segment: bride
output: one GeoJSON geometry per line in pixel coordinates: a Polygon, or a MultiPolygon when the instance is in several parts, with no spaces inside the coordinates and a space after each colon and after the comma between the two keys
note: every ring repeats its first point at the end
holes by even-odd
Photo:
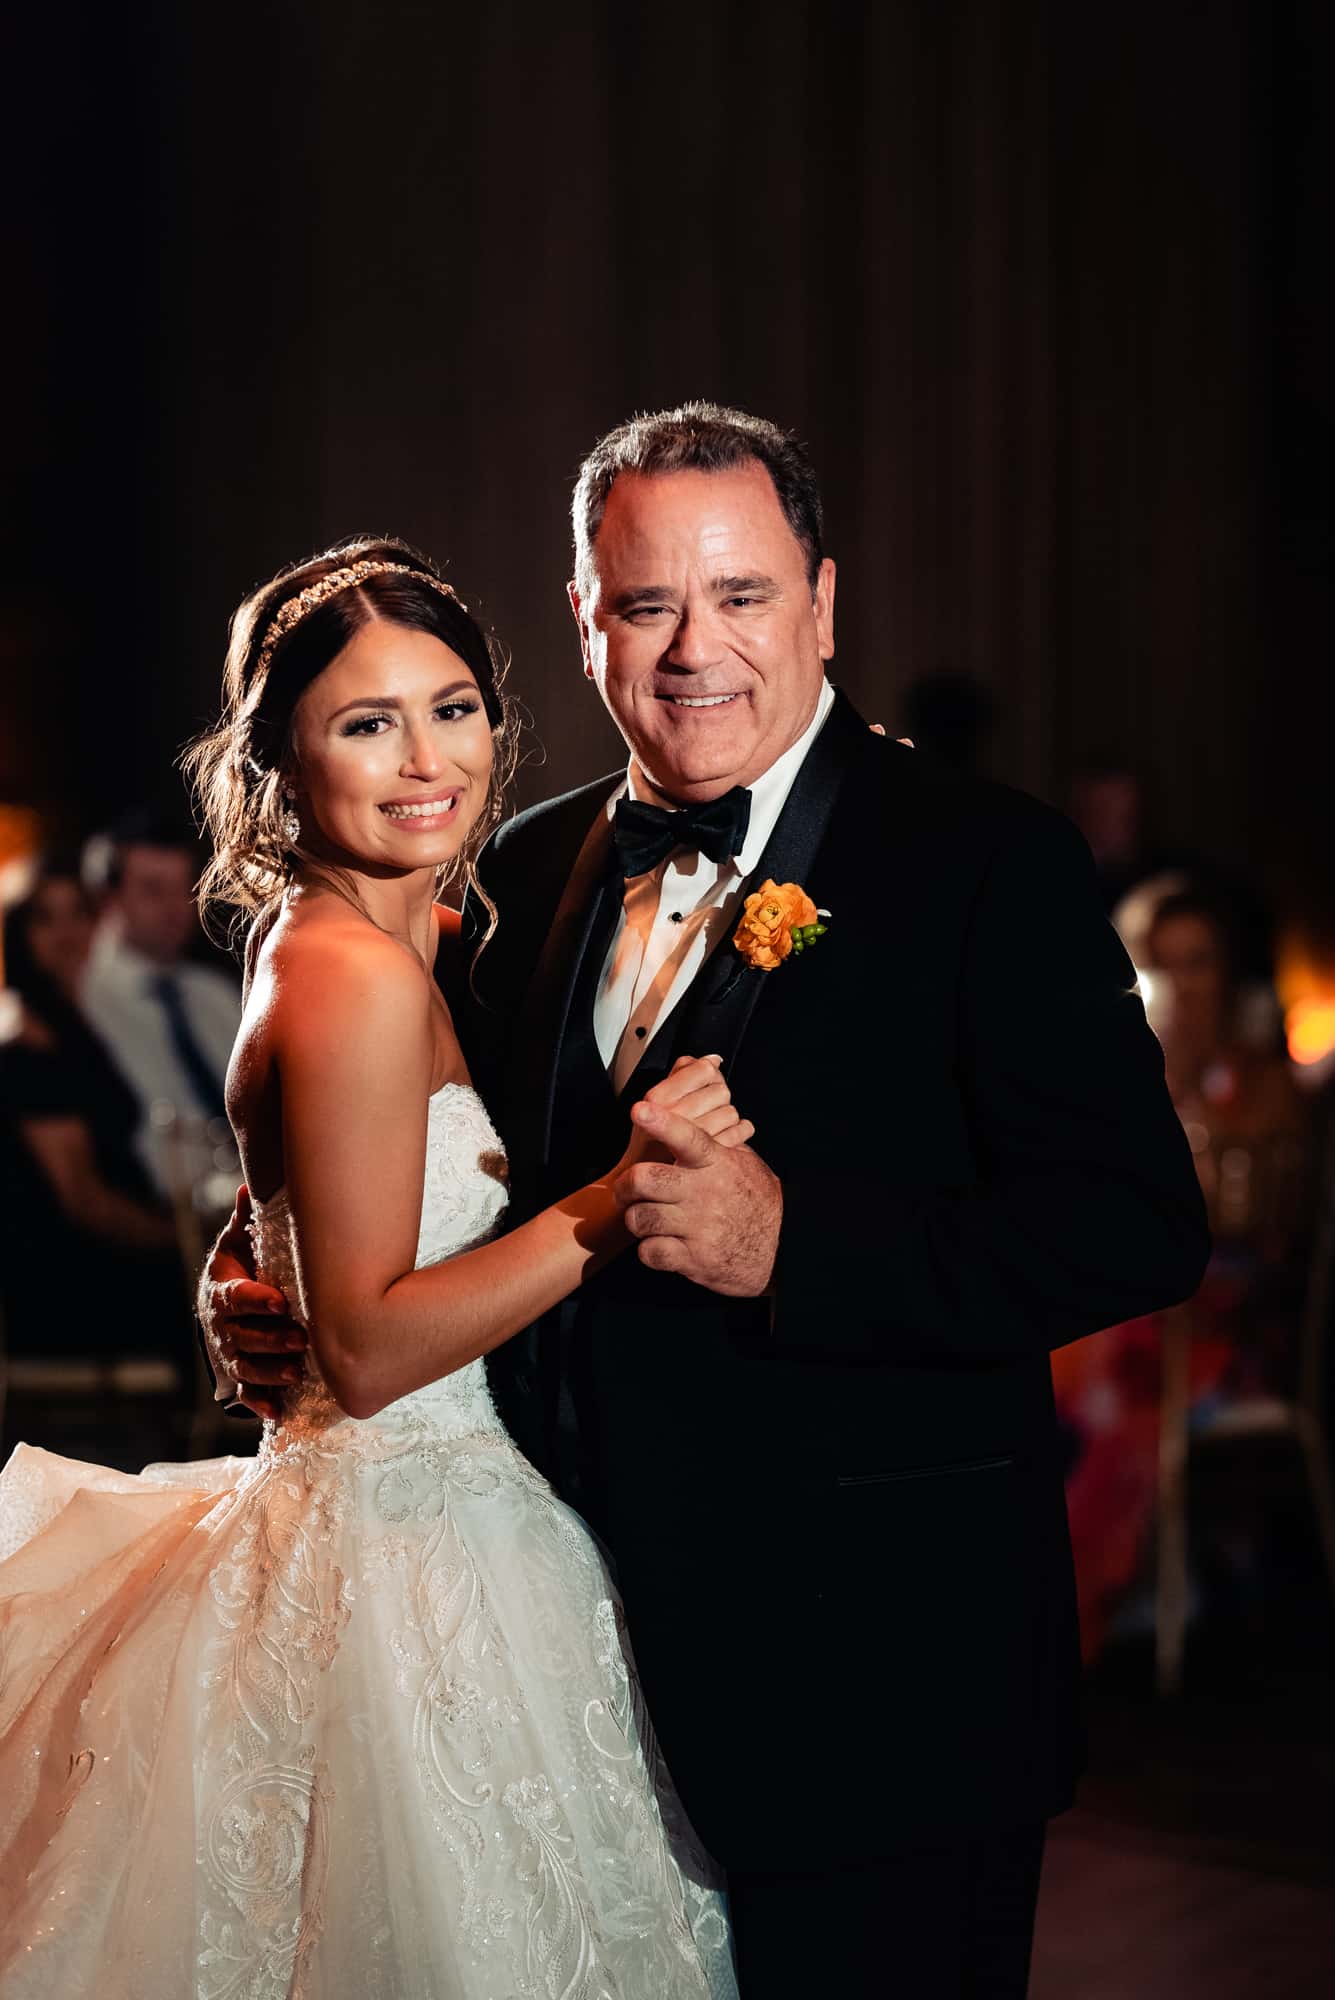
{"type": "Polygon", "coordinates": [[[510,1443],[488,1397],[482,1356],[544,1313],[625,1244],[611,1182],[651,1144],[656,1106],[670,1105],[728,1144],[749,1138],[712,1058],[685,1061],[637,1108],[626,1154],[606,1175],[503,1236],[505,1155],[474,1091],[434,978],[439,870],[467,867],[495,815],[503,707],[489,645],[449,585],[405,543],[358,540],[283,572],[243,603],[233,623],[222,722],[192,753],[215,849],[204,890],[250,914],[247,1001],[227,1089],[251,1195],[258,1267],[298,1303],[311,1340],[281,1422],[267,1422],[257,1458],[152,1466],[134,1477],[19,1446],[0,1479],[0,1995],[343,2000],[656,2000],[735,1993],[722,1900],[660,1766],[624,1645],[613,1587],[589,1533],[510,1443]]]}

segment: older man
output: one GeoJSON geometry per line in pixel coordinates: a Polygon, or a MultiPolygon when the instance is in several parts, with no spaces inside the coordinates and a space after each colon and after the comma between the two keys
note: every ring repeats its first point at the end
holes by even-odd
{"type": "MultiPolygon", "coordinates": [[[[501,1117],[521,1216],[602,1167],[632,1104],[684,1052],[719,1052],[756,1140],[732,1154],[661,1114],[662,1162],[633,1168],[621,1187],[639,1258],[612,1266],[495,1365],[496,1386],[521,1441],[580,1503],[612,1546],[648,1704],[688,1811],[728,1870],[744,1995],[1022,1995],[1046,1819],[1069,1804],[1077,1763],[1077,1652],[1062,1488],[1047,1357],[1052,1346],[1189,1294],[1206,1257],[1200,1198],[1128,963],[1103,917],[1087,851],[1066,821],[1021,795],[948,772],[871,733],[824,673],[834,650],[835,566],[824,554],[819,493],[804,453],[769,422],[694,403],[614,430],[585,461],[575,498],[574,610],[585,666],[630,749],[627,769],[519,816],[496,834],[480,871],[500,924],[473,968],[474,1002],[453,959],[443,976],[478,1079],[501,1117]],[[787,953],[788,919],[828,911],[787,953]],[[745,900],[772,882],[777,915],[745,900]]],[[[221,1372],[253,1384],[282,1379],[273,1356],[234,1314],[254,1293],[215,1300],[214,1345],[221,1372]]]]}

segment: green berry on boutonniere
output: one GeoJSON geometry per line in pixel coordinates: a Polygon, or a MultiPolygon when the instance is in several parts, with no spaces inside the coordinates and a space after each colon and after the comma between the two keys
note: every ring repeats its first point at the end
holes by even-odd
{"type": "Polygon", "coordinates": [[[736,949],[752,967],[767,972],[778,968],[790,955],[801,955],[827,933],[829,911],[818,910],[806,892],[797,884],[778,885],[769,879],[745,900],[742,918],[732,940],[736,949]]]}

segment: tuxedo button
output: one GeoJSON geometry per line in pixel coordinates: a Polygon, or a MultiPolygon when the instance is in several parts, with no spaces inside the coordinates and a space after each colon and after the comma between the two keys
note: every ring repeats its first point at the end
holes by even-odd
{"type": "Polygon", "coordinates": [[[637,1038],[642,1040],[646,1037],[647,1031],[646,1026],[637,1026],[635,1030],[635,1034],[637,1038]]]}
{"type": "Polygon", "coordinates": [[[669,920],[675,924],[681,924],[684,920],[684,912],[672,912],[669,920]]]}

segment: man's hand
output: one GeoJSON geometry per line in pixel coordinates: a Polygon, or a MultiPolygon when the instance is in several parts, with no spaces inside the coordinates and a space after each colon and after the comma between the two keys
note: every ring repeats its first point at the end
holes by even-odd
{"type": "Polygon", "coordinates": [[[252,1212],[247,1189],[238,1190],[237,1205],[202,1272],[196,1305],[216,1381],[215,1396],[222,1402],[238,1401],[260,1417],[282,1420],[283,1390],[302,1379],[301,1354],[308,1344],[308,1334],[291,1318],[284,1293],[257,1279],[247,1226],[252,1212]]]}
{"type": "Polygon", "coordinates": [[[728,1149],[691,1122],[662,1106],[644,1100],[633,1107],[632,1121],[672,1156],[666,1165],[648,1161],[631,1166],[615,1182],[614,1193],[628,1229],[639,1241],[638,1257],[648,1268],[674,1272],[724,1296],[759,1297],[770,1283],[784,1210],[780,1180],[747,1145],[728,1149]]]}

